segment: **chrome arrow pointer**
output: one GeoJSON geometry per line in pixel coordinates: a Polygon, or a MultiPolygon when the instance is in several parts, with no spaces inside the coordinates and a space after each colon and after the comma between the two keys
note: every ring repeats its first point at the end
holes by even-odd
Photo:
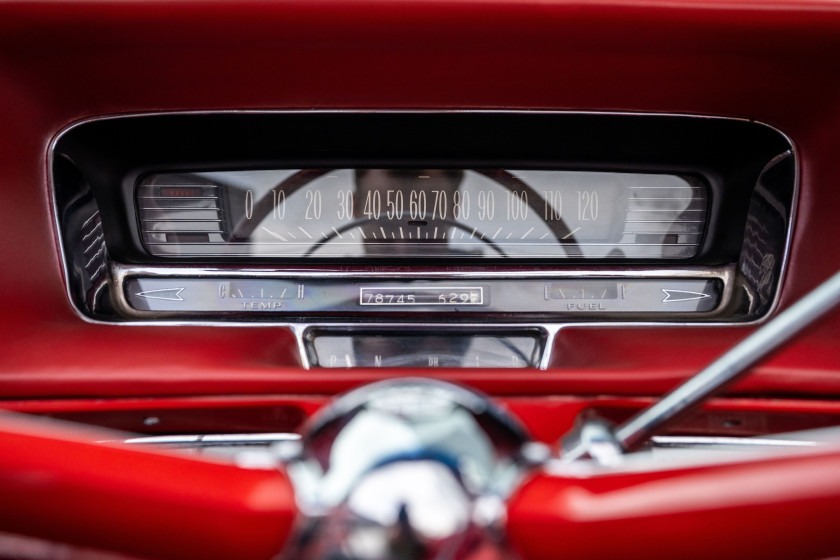
{"type": "Polygon", "coordinates": [[[710,295],[703,293],[690,291],[670,289],[663,289],[661,290],[666,296],[661,303],[683,302],[703,299],[711,297],[710,295]]]}
{"type": "Polygon", "coordinates": [[[151,290],[136,293],[135,295],[142,298],[151,299],[171,301],[184,301],[180,294],[186,289],[182,287],[180,288],[170,288],[151,290]]]}

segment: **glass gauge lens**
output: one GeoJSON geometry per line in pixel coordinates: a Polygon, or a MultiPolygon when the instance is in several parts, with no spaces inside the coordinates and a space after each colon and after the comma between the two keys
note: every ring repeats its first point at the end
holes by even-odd
{"type": "Polygon", "coordinates": [[[476,169],[282,169],[154,174],[141,178],[136,193],[142,239],[150,254],[163,257],[208,257],[213,256],[353,259],[393,257],[472,258],[534,258],[685,259],[698,254],[706,226],[709,206],[708,185],[698,177],[673,174],[583,171],[476,169]]]}

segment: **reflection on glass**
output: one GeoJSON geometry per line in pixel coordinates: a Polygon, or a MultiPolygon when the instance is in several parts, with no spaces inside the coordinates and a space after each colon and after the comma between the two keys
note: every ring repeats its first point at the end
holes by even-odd
{"type": "Polygon", "coordinates": [[[707,186],[695,177],[667,174],[579,171],[476,169],[304,169],[300,170],[258,170],[148,175],[142,179],[136,192],[144,242],[152,254],[162,256],[239,256],[310,258],[421,257],[450,258],[688,258],[698,253],[705,227],[708,208],[707,186]]]}

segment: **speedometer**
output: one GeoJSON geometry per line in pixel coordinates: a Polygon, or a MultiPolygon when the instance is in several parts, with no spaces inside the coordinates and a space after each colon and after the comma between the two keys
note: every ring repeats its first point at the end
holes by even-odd
{"type": "Polygon", "coordinates": [[[166,173],[147,174],[139,181],[136,194],[142,240],[152,255],[163,257],[258,257],[354,259],[371,257],[492,258],[534,258],[683,259],[695,256],[700,248],[709,212],[709,186],[697,175],[579,170],[437,169],[312,168],[166,173]]]}

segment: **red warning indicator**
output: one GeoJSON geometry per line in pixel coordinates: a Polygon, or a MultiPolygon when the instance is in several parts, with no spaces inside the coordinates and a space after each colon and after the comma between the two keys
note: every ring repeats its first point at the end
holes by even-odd
{"type": "Polygon", "coordinates": [[[201,187],[179,186],[173,186],[169,187],[160,187],[160,197],[177,198],[201,197],[203,195],[203,191],[201,187]]]}

